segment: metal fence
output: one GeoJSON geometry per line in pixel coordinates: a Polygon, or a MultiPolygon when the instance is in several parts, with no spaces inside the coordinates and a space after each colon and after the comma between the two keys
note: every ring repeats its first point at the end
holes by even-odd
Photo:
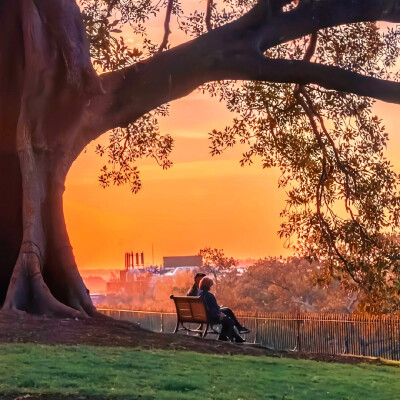
{"type": "MultiPolygon", "coordinates": [[[[239,311],[236,314],[241,322],[252,331],[245,336],[247,341],[253,343],[257,343],[275,350],[298,351],[311,353],[330,354],[346,354],[386,358],[392,360],[400,361],[400,318],[393,316],[378,316],[374,317],[352,314],[322,314],[300,313],[261,313],[253,314],[239,311]]],[[[141,311],[100,308],[99,311],[114,318],[128,320],[138,323],[145,329],[158,332],[173,332],[176,322],[176,313],[167,312],[141,311]]]]}

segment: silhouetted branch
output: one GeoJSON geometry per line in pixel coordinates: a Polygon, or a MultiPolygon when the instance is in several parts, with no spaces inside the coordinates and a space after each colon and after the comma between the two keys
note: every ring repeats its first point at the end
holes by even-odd
{"type": "Polygon", "coordinates": [[[296,83],[300,85],[315,84],[328,89],[370,97],[387,102],[400,104],[400,83],[367,76],[334,66],[330,66],[299,60],[271,59],[260,57],[247,57],[240,60],[236,65],[232,65],[232,70],[231,75],[233,79],[253,80],[286,83],[296,83]],[[232,71],[236,70],[236,74],[232,71]]]}
{"type": "Polygon", "coordinates": [[[158,52],[162,52],[166,47],[168,43],[168,39],[171,32],[170,27],[170,21],[174,0],[168,0],[168,2],[165,19],[164,24],[164,34],[162,42],[160,45],[158,52]]]}
{"type": "Polygon", "coordinates": [[[303,61],[307,61],[309,62],[314,54],[316,47],[318,39],[318,36],[316,32],[311,34],[307,49],[303,58],[303,61]]]}
{"type": "Polygon", "coordinates": [[[211,19],[212,13],[213,0],[207,0],[207,6],[205,20],[206,26],[208,31],[211,31],[212,29],[211,19]]]}
{"type": "Polygon", "coordinates": [[[260,52],[274,46],[301,37],[306,36],[328,27],[332,27],[350,23],[383,21],[396,23],[400,21],[400,6],[398,0],[309,0],[300,2],[299,6],[289,12],[278,13],[267,23],[257,16],[264,11],[265,6],[258,4],[243,18],[243,25],[251,27],[253,31],[254,40],[258,43],[260,52]]]}
{"type": "MultiPolygon", "coordinates": [[[[206,82],[222,80],[256,80],[268,82],[295,83],[300,85],[313,84],[329,89],[371,97],[387,102],[400,103],[400,83],[366,76],[337,67],[318,64],[303,60],[266,59],[260,54],[263,50],[284,42],[317,32],[319,29],[348,23],[380,20],[393,22],[400,21],[400,10],[393,6],[393,1],[387,0],[309,0],[291,11],[283,12],[281,10],[268,19],[266,14],[268,2],[262,1],[242,17],[233,22],[212,30],[196,39],[159,54],[145,61],[124,69],[100,76],[108,94],[93,99],[87,111],[87,124],[85,137],[77,148],[83,148],[87,143],[107,130],[117,126],[124,126],[163,103],[182,97],[206,82]]],[[[164,49],[168,40],[170,15],[172,11],[172,0],[169,0],[165,22],[165,30],[164,39],[160,49],[164,49]]],[[[281,4],[288,4],[283,0],[281,4]]]]}

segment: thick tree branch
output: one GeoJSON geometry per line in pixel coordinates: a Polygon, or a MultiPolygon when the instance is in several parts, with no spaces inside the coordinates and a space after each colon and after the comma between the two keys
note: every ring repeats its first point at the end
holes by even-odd
{"type": "Polygon", "coordinates": [[[240,64],[232,65],[232,69],[236,69],[237,73],[233,79],[253,80],[286,83],[296,83],[300,85],[315,84],[326,88],[348,93],[353,93],[362,96],[366,96],[387,102],[400,104],[400,82],[389,81],[367,76],[334,66],[330,66],[299,60],[267,59],[260,57],[251,61],[250,58],[240,64]]]}
{"type": "Polygon", "coordinates": [[[212,13],[213,0],[207,0],[207,5],[205,19],[206,26],[208,31],[211,31],[212,29],[212,25],[211,21],[212,13]]]}
{"type": "Polygon", "coordinates": [[[303,59],[303,61],[311,61],[311,59],[314,54],[316,47],[318,39],[318,37],[317,33],[313,33],[312,35],[311,33],[310,41],[309,43],[303,59]]]}
{"type": "Polygon", "coordinates": [[[295,83],[300,85],[315,84],[325,88],[374,98],[387,102],[400,104],[400,83],[366,76],[337,67],[296,60],[269,59],[256,55],[245,55],[227,50],[227,54],[198,46],[194,40],[187,45],[166,52],[118,73],[105,74],[101,79],[108,95],[97,97],[96,101],[92,101],[93,114],[89,114],[89,132],[82,147],[105,131],[117,126],[124,126],[160,105],[186,95],[205,82],[227,79],[242,80],[253,80],[270,82],[295,83]]]}
{"type": "Polygon", "coordinates": [[[314,33],[321,29],[347,24],[361,22],[366,22],[383,21],[395,23],[400,22],[400,4],[399,0],[309,0],[300,2],[300,5],[292,11],[277,14],[269,21],[260,21],[258,8],[263,9],[263,7],[260,3],[253,8],[249,13],[242,18],[241,29],[245,28],[253,30],[249,36],[249,40],[255,43],[260,51],[264,51],[269,48],[282,43],[314,33]]]}
{"type": "Polygon", "coordinates": [[[174,0],[168,0],[168,2],[165,19],[164,24],[164,34],[162,42],[160,45],[158,52],[161,52],[167,47],[168,41],[169,36],[171,32],[170,27],[170,19],[171,17],[174,0]]]}
{"type": "Polygon", "coordinates": [[[348,23],[381,20],[393,22],[400,21],[400,8],[397,0],[310,0],[301,2],[299,7],[291,11],[283,12],[282,7],[287,1],[281,0],[277,12],[268,15],[268,1],[262,0],[252,10],[238,20],[211,31],[194,40],[159,54],[145,61],[119,71],[102,75],[101,79],[107,95],[95,96],[87,110],[86,122],[81,143],[77,144],[77,151],[105,131],[118,126],[125,126],[147,112],[166,102],[185,96],[205,82],[227,79],[258,80],[262,81],[296,83],[300,85],[312,83],[331,89],[373,97],[387,102],[400,103],[400,84],[366,76],[332,66],[325,66],[304,61],[275,60],[262,58],[261,52],[280,43],[314,33],[323,28],[348,23]]]}
{"type": "Polygon", "coordinates": [[[118,126],[126,126],[130,123],[146,113],[167,102],[185,96],[202,84],[209,81],[223,79],[224,75],[220,70],[221,55],[216,55],[220,47],[219,43],[203,39],[193,41],[158,54],[149,59],[117,72],[102,74],[101,79],[106,95],[95,97],[87,109],[86,120],[86,127],[83,127],[86,144],[80,144],[84,147],[87,143],[106,131],[118,126]]]}

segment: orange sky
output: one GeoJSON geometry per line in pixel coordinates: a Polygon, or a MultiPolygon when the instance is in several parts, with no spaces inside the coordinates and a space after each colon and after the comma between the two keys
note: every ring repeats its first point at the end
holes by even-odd
{"type": "MultiPolygon", "coordinates": [[[[283,241],[276,237],[280,222],[279,213],[284,205],[285,193],[277,187],[278,170],[263,170],[260,165],[254,164],[249,167],[240,167],[239,162],[241,151],[240,146],[219,157],[211,157],[208,153],[207,132],[214,128],[222,128],[231,121],[232,115],[216,100],[195,92],[190,96],[172,103],[170,116],[161,120],[161,132],[172,134],[175,139],[175,148],[172,154],[174,165],[171,169],[164,171],[151,160],[141,162],[140,167],[143,186],[138,195],[132,195],[128,187],[113,187],[103,190],[98,183],[99,169],[106,161],[94,154],[94,143],[75,161],[67,179],[64,206],[68,230],[78,264],[81,269],[98,268],[123,268],[125,251],[144,251],[146,264],[152,262],[152,243],[154,247],[154,262],[160,265],[163,256],[197,254],[200,249],[206,246],[223,248],[227,255],[240,258],[289,255],[293,252],[283,247],[283,241]]],[[[388,153],[399,172],[400,136],[397,132],[397,123],[400,106],[378,103],[375,108],[379,116],[383,118],[391,137],[388,153]]],[[[106,141],[107,133],[99,140],[106,141]]]]}
{"type": "Polygon", "coordinates": [[[94,143],[76,160],[68,176],[64,205],[68,229],[78,263],[81,268],[116,267],[122,264],[125,250],[144,251],[147,262],[151,262],[151,247],[153,242],[156,263],[160,263],[163,256],[196,254],[200,248],[211,246],[225,249],[227,254],[242,258],[284,254],[284,249],[275,234],[279,227],[279,212],[282,205],[283,194],[277,191],[277,172],[270,170],[262,170],[261,166],[240,167],[238,162],[241,153],[239,147],[220,157],[209,157],[207,132],[214,127],[224,127],[230,116],[221,104],[196,94],[172,104],[171,116],[162,121],[162,131],[172,133],[176,141],[172,157],[175,166],[165,172],[151,160],[141,163],[143,187],[139,194],[133,196],[128,187],[113,187],[104,190],[96,183],[100,167],[105,161],[94,154],[94,143]]]}
{"type": "MultiPolygon", "coordinates": [[[[162,132],[173,134],[177,144],[171,157],[175,164],[171,169],[164,171],[152,161],[141,162],[143,187],[139,194],[133,196],[128,187],[113,187],[103,190],[98,184],[99,169],[105,161],[94,154],[94,143],[76,160],[68,176],[64,203],[67,225],[79,268],[122,268],[125,250],[144,251],[146,262],[151,263],[151,247],[154,243],[155,262],[160,263],[163,256],[196,254],[200,248],[207,246],[223,248],[228,255],[239,258],[290,255],[291,251],[284,248],[283,243],[276,235],[280,222],[279,213],[284,204],[284,191],[277,188],[278,170],[263,170],[259,164],[241,168],[238,162],[241,152],[239,147],[219,157],[209,157],[207,133],[212,128],[223,128],[232,116],[221,103],[194,92],[190,97],[172,103],[170,116],[161,121],[162,132]]],[[[391,138],[388,153],[399,171],[400,135],[396,134],[396,119],[400,112],[400,106],[379,103],[376,108],[379,115],[383,117],[391,138]]]]}

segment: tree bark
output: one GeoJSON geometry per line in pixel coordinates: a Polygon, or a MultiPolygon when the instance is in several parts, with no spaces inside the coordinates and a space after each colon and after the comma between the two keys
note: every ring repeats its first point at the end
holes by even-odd
{"type": "Polygon", "coordinates": [[[3,310],[24,311],[55,316],[84,316],[97,314],[88,292],[78,272],[65,226],[62,203],[62,197],[66,175],[74,159],[72,153],[82,114],[91,95],[101,92],[101,85],[90,64],[87,41],[82,39],[83,26],[79,10],[73,1],[53,0],[49,5],[47,0],[4,0],[0,5],[0,22],[14,40],[11,47],[9,38],[3,36],[0,40],[0,105],[5,107],[0,110],[0,165],[4,168],[0,176],[0,182],[5,191],[1,201],[0,226],[3,251],[1,261],[1,274],[2,282],[0,297],[3,303],[3,310]],[[68,27],[68,35],[61,30],[68,27]],[[51,17],[57,17],[58,26],[51,17]]]}

